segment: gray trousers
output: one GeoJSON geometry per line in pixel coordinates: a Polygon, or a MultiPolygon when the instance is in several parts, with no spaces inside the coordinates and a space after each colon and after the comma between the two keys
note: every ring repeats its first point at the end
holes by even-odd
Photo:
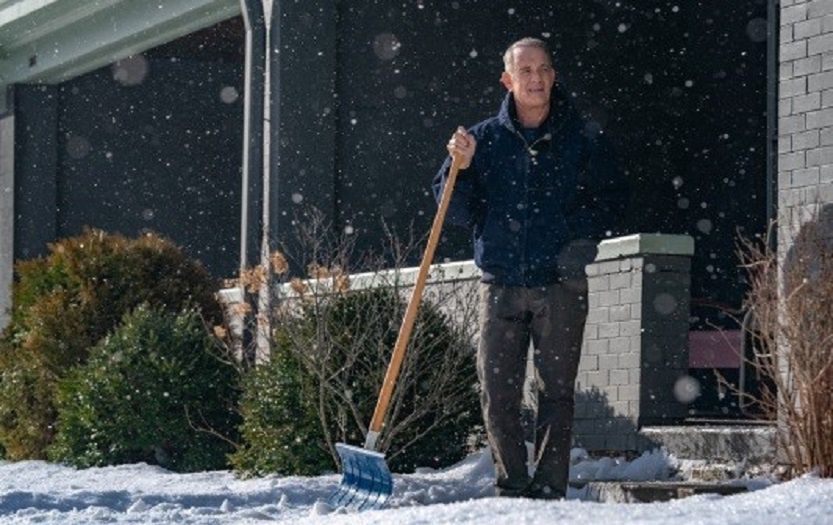
{"type": "Polygon", "coordinates": [[[552,497],[564,496],[567,487],[574,406],[574,390],[587,311],[587,279],[580,279],[538,288],[511,287],[480,283],[480,338],[477,356],[477,368],[481,389],[481,401],[487,434],[494,460],[498,494],[515,495],[525,491],[552,497]],[[521,420],[523,390],[530,339],[533,345],[538,401],[538,407],[535,425],[536,443],[535,453],[536,469],[532,481],[528,477],[527,456],[521,420]]]}

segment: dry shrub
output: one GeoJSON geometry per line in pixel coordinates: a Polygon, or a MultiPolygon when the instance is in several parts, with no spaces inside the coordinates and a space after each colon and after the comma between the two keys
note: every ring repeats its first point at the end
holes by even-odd
{"type": "MultiPolygon", "coordinates": [[[[276,270],[286,268],[286,257],[277,252],[270,257],[274,274],[287,284],[278,288],[270,315],[272,342],[271,361],[251,370],[246,376],[242,403],[244,444],[231,459],[238,470],[248,473],[318,474],[338,467],[334,443],[344,441],[360,445],[364,440],[405,309],[405,301],[412,289],[399,271],[421,247],[414,241],[402,242],[389,233],[383,256],[364,255],[362,268],[378,270],[354,275],[348,273],[353,252],[353,237],[336,234],[320,215],[313,214],[296,228],[300,257],[291,260],[293,267],[306,270],[306,280],[276,270]]],[[[466,453],[469,440],[480,432],[481,419],[477,395],[473,344],[477,307],[473,283],[449,277],[443,285],[427,289],[379,442],[394,470],[409,471],[419,465],[438,467],[453,463],[466,453]]]]}
{"type": "Polygon", "coordinates": [[[828,218],[830,208],[805,223],[793,238],[794,242],[780,261],[768,242],[743,240],[739,250],[742,262],[748,272],[750,285],[745,304],[756,320],[747,332],[752,342],[752,351],[747,358],[749,366],[764,380],[760,395],[755,400],[765,417],[779,420],[778,435],[779,447],[794,476],[815,469],[824,477],[833,477],[833,350],[833,240],[828,218]]]}

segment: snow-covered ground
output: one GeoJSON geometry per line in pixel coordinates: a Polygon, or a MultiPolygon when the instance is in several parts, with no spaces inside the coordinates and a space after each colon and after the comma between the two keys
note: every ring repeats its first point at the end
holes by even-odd
{"type": "MultiPolygon", "coordinates": [[[[177,474],[143,464],[79,470],[39,461],[0,462],[0,523],[118,523],[236,524],[240,523],[383,524],[432,524],[445,523],[502,524],[553,523],[602,524],[636,523],[735,524],[831,523],[833,512],[833,481],[808,477],[780,484],[756,483],[760,490],[734,496],[697,496],[665,503],[645,504],[617,504],[582,501],[582,491],[572,490],[567,501],[551,502],[492,498],[492,465],[487,451],[472,455],[450,469],[395,476],[396,490],[387,510],[356,513],[330,509],[323,503],[339,482],[339,475],[312,477],[268,477],[241,481],[228,472],[177,474]]],[[[628,463],[584,458],[581,450],[574,450],[573,479],[665,479],[676,461],[659,450],[628,463]]]]}

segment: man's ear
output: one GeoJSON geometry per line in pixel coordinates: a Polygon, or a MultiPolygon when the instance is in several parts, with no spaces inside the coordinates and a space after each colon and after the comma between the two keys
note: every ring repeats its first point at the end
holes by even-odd
{"type": "Polygon", "coordinates": [[[500,81],[508,91],[512,91],[512,79],[511,74],[505,71],[503,71],[500,78],[500,81]]]}

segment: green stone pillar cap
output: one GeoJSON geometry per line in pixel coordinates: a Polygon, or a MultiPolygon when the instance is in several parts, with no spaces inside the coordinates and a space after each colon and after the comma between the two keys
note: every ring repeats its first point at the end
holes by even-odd
{"type": "Polygon", "coordinates": [[[595,260],[596,262],[627,257],[635,257],[643,255],[659,255],[692,256],[694,252],[694,240],[691,236],[685,235],[661,234],[657,233],[653,234],[642,233],[603,240],[598,246],[598,252],[595,260]]]}

